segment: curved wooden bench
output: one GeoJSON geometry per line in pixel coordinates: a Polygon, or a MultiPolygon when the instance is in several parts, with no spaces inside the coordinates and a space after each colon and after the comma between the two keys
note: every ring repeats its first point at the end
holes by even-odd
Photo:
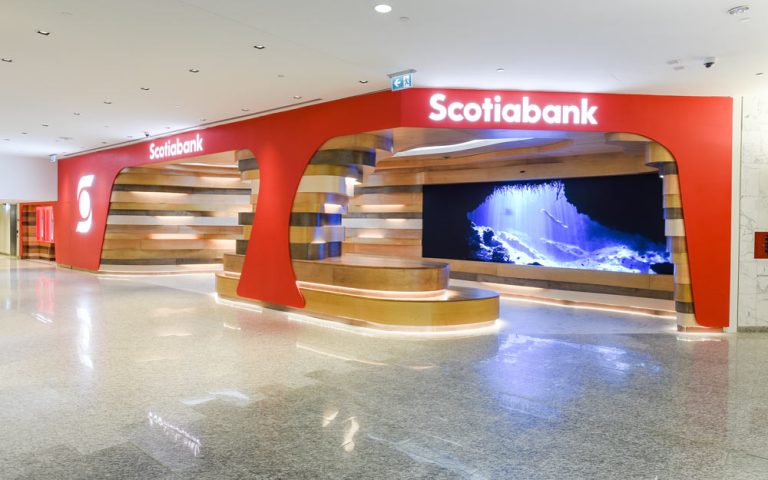
{"type": "MultiPolygon", "coordinates": [[[[310,286],[300,284],[300,290],[306,301],[304,312],[345,320],[349,322],[376,328],[399,327],[452,327],[490,324],[498,318],[499,310],[499,296],[496,292],[471,288],[451,288],[432,296],[416,298],[407,298],[372,296],[361,293],[349,293],[324,289],[322,285],[310,286]]],[[[222,272],[216,274],[216,290],[221,297],[243,301],[236,293],[239,275],[234,273],[222,272]]]]}

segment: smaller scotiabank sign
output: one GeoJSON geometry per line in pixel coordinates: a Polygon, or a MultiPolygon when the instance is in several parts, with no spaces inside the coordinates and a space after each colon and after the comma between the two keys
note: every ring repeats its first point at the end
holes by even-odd
{"type": "Polygon", "coordinates": [[[149,146],[149,160],[160,160],[165,158],[176,157],[193,153],[200,153],[204,152],[204,139],[198,132],[193,139],[183,140],[179,138],[170,139],[159,145],[153,142],[149,146]]]}

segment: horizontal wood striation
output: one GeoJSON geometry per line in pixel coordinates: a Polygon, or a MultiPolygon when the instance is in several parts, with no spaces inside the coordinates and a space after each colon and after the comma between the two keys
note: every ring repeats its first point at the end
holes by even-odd
{"type": "Polygon", "coordinates": [[[102,264],[107,266],[134,265],[166,267],[207,264],[221,264],[224,253],[235,252],[237,240],[241,238],[243,229],[238,223],[238,214],[252,211],[250,200],[251,190],[241,183],[237,169],[220,167],[167,165],[126,169],[118,175],[111,196],[111,202],[102,253],[102,264]]]}

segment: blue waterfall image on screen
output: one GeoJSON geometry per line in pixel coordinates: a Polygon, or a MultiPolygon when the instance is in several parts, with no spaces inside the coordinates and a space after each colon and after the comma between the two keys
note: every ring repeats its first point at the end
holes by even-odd
{"type": "Polygon", "coordinates": [[[560,181],[549,181],[536,184],[505,185],[496,187],[480,206],[467,215],[477,236],[469,242],[475,246],[473,256],[478,260],[529,265],[638,273],[654,273],[650,268],[653,264],[669,262],[670,257],[665,245],[656,243],[642,235],[621,232],[604,226],[581,213],[569,202],[564,193],[564,184],[560,181]]]}

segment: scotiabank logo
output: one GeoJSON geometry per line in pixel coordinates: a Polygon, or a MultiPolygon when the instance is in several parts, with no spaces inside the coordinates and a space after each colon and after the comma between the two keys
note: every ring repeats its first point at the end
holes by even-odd
{"type": "Polygon", "coordinates": [[[203,152],[203,144],[204,138],[201,137],[199,133],[194,139],[183,142],[177,138],[175,140],[168,140],[163,144],[158,146],[154,143],[149,144],[149,150],[150,154],[149,159],[152,160],[192,153],[198,153],[203,152]]]}
{"type": "Polygon", "coordinates": [[[93,222],[93,217],[91,197],[88,189],[92,186],[96,175],[90,174],[80,178],[77,189],[77,197],[80,220],[77,224],[76,229],[77,233],[88,233],[91,229],[93,222]]]}
{"type": "Polygon", "coordinates": [[[447,119],[454,122],[488,122],[516,124],[536,124],[542,122],[551,125],[597,125],[596,113],[599,107],[589,105],[589,98],[582,98],[579,105],[546,105],[542,106],[532,102],[528,96],[523,97],[521,103],[505,103],[500,95],[485,98],[482,103],[450,101],[446,94],[438,93],[432,95],[430,99],[431,112],[428,117],[434,121],[441,121],[447,119]]]}

